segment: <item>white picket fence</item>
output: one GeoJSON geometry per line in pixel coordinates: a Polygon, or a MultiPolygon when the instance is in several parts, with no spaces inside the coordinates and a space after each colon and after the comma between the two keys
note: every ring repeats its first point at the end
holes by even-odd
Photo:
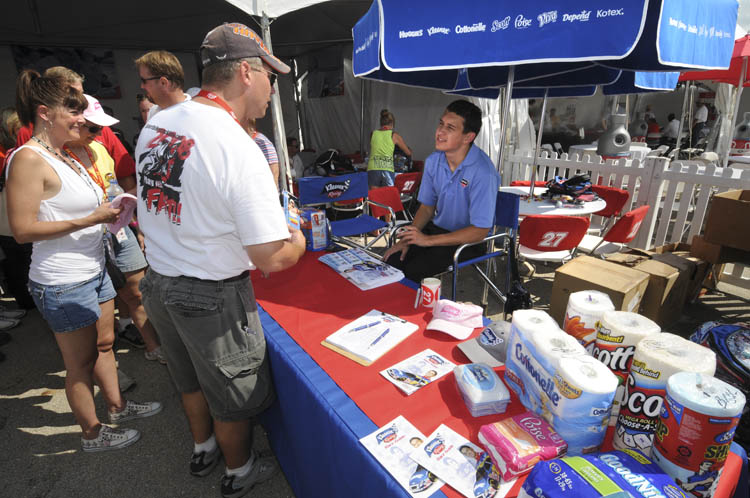
{"type": "MultiPolygon", "coordinates": [[[[601,161],[601,157],[588,155],[582,157],[563,154],[559,158],[544,151],[537,161],[537,180],[547,180],[557,175],[568,177],[580,173],[590,173],[592,182],[623,188],[632,194],[623,212],[645,205],[651,206],[637,237],[630,245],[645,249],[673,242],[691,242],[693,237],[702,233],[707,210],[712,196],[728,190],[750,189],[750,169],[722,168],[696,161],[673,161],[660,157],[647,157],[644,161],[636,160],[601,161]]],[[[503,166],[503,184],[507,185],[513,180],[531,180],[533,151],[524,151],[509,155],[503,166]]],[[[750,289],[750,268],[744,265],[726,265],[721,280],[750,289]]]]}

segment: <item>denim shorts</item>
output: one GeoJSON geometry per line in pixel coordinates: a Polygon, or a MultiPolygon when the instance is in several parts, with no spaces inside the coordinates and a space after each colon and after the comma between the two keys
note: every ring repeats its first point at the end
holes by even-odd
{"type": "Polygon", "coordinates": [[[275,398],[266,351],[266,343],[258,315],[252,285],[247,274],[222,281],[212,281],[183,276],[167,277],[149,269],[140,284],[143,303],[150,320],[159,335],[169,371],[178,391],[183,394],[201,390],[207,401],[212,418],[223,421],[235,421],[248,419],[265,410],[275,398]]]}
{"type": "Polygon", "coordinates": [[[73,331],[92,325],[99,319],[101,312],[99,304],[114,299],[116,293],[107,272],[103,270],[99,275],[86,281],[68,284],[56,285],[45,285],[29,280],[29,291],[38,309],[52,330],[57,333],[61,333],[73,331]]]}
{"type": "Polygon", "coordinates": [[[123,272],[130,272],[139,270],[146,268],[147,264],[146,260],[142,252],[135,234],[128,225],[123,228],[127,238],[120,242],[117,237],[113,237],[113,241],[116,263],[119,270],[123,272]]]}
{"type": "Polygon", "coordinates": [[[391,171],[381,170],[371,170],[367,171],[368,177],[368,187],[372,188],[388,186],[393,186],[395,179],[395,172],[391,171]]]}

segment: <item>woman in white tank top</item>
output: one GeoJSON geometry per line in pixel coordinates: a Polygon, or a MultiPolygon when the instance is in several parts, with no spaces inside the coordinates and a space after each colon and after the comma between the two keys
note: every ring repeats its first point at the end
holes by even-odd
{"type": "Polygon", "coordinates": [[[94,376],[108,406],[110,423],[154,414],[162,408],[157,402],[140,404],[125,400],[120,393],[113,349],[114,290],[104,267],[103,224],[115,221],[120,210],[103,201],[103,192],[91,179],[84,168],[62,150],[63,143],[80,138],[79,129],[85,122],[82,112],[88,104],[81,92],[59,78],[43,77],[30,69],[19,74],[17,85],[17,110],[22,123],[34,123],[33,138],[10,157],[6,173],[8,177],[6,185],[9,223],[14,236],[19,243],[33,242],[29,287],[37,307],[53,331],[66,367],[66,394],[72,411],[83,432],[82,445],[84,451],[100,451],[124,447],[138,441],[139,431],[113,428],[101,424],[96,414],[93,397],[94,376]]]}

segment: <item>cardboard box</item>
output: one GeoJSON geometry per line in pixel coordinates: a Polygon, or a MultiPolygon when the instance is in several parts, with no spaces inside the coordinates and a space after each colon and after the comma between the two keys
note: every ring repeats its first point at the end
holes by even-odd
{"type": "Polygon", "coordinates": [[[722,245],[750,252],[750,190],[735,190],[714,195],[711,201],[705,224],[704,238],[708,242],[722,245]]]}
{"type": "Polygon", "coordinates": [[[617,310],[632,311],[637,311],[648,285],[649,277],[647,273],[619,264],[588,256],[580,256],[567,263],[556,270],[550,305],[550,315],[562,326],[569,297],[571,293],[585,290],[597,290],[608,294],[617,310]]]}
{"type": "Polygon", "coordinates": [[[750,264],[750,251],[744,251],[722,245],[709,242],[703,237],[696,235],[692,241],[690,252],[691,255],[706,261],[712,264],[717,264],[735,262],[750,264]]]}
{"type": "Polygon", "coordinates": [[[707,262],[689,255],[690,245],[684,244],[670,244],[647,251],[632,249],[625,253],[614,254],[607,258],[607,261],[625,265],[648,274],[649,281],[638,312],[664,327],[678,320],[686,303],[695,299],[710,268],[707,262]]]}

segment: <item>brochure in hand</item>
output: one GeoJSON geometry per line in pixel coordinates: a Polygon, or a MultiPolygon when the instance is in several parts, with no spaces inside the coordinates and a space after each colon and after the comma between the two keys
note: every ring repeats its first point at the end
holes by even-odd
{"type": "Polygon", "coordinates": [[[321,344],[340,353],[365,366],[369,365],[401,342],[418,329],[418,325],[407,321],[397,316],[373,309],[369,312],[338,330],[324,340],[321,344]]]}
{"type": "Polygon", "coordinates": [[[411,458],[468,498],[480,497],[484,498],[505,496],[512,486],[514,481],[501,484],[501,477],[489,454],[480,447],[474,444],[445,425],[440,425],[426,440],[422,446],[411,454],[411,458]]]}
{"type": "Polygon", "coordinates": [[[359,439],[363,445],[412,497],[429,497],[442,487],[443,482],[430,472],[410,458],[410,454],[422,445],[426,437],[402,416],[398,417],[369,435],[359,439]]]}
{"type": "Polygon", "coordinates": [[[427,349],[380,372],[385,378],[391,382],[408,395],[410,395],[431,382],[440,378],[453,370],[456,365],[430,349],[427,349]]]}
{"type": "Polygon", "coordinates": [[[323,255],[318,260],[332,268],[342,276],[362,290],[368,290],[403,280],[404,275],[401,271],[370,255],[362,249],[353,248],[342,251],[323,255]]]}

